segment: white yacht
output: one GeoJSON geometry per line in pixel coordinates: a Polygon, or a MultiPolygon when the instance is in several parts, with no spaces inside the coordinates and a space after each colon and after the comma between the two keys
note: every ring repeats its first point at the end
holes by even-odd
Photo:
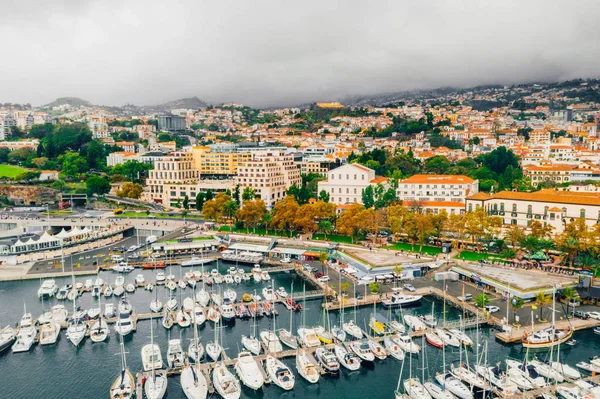
{"type": "Polygon", "coordinates": [[[405,325],[400,322],[395,320],[391,320],[388,325],[390,329],[397,333],[401,333],[400,334],[407,332],[406,331],[405,325]]]}
{"type": "Polygon", "coordinates": [[[66,336],[75,346],[79,346],[79,345],[85,338],[87,334],[88,330],[88,326],[83,320],[76,316],[76,313],[74,309],[73,317],[67,329],[66,336]]]}
{"type": "Polygon", "coordinates": [[[319,381],[320,376],[319,372],[316,367],[307,355],[304,350],[298,350],[296,354],[296,367],[298,372],[304,379],[310,383],[315,383],[319,381]]]}
{"type": "Polygon", "coordinates": [[[214,388],[223,399],[238,399],[241,394],[241,388],[240,384],[238,380],[229,370],[223,363],[218,363],[213,370],[212,377],[214,388]]]}
{"type": "Polygon", "coordinates": [[[188,351],[187,353],[190,359],[196,363],[200,363],[201,359],[203,356],[205,351],[204,346],[199,340],[194,341],[194,339],[191,339],[188,347],[188,351]]]}
{"type": "Polygon", "coordinates": [[[309,348],[313,347],[317,347],[321,345],[321,342],[313,329],[305,327],[301,327],[297,329],[298,333],[298,337],[301,344],[305,347],[309,348]]]}
{"type": "Polygon", "coordinates": [[[334,345],[334,353],[338,361],[342,366],[351,371],[355,371],[359,369],[361,361],[354,353],[347,351],[343,345],[334,345]]]}
{"type": "Polygon", "coordinates": [[[354,341],[349,344],[350,349],[359,357],[362,361],[373,362],[375,358],[369,346],[368,341],[364,340],[359,341],[354,341]]]}
{"type": "Polygon", "coordinates": [[[196,295],[196,300],[202,307],[206,307],[208,304],[210,300],[210,296],[208,292],[203,288],[197,292],[196,295]]]}
{"type": "Polygon", "coordinates": [[[133,331],[134,323],[133,325],[132,315],[133,309],[131,305],[125,297],[120,302],[118,306],[118,320],[115,327],[115,331],[122,336],[125,336],[129,334],[133,331]]]}
{"type": "Polygon", "coordinates": [[[67,299],[68,293],[69,293],[71,289],[71,285],[68,284],[66,285],[61,286],[56,294],[56,299],[61,300],[67,299]]]}
{"type": "Polygon", "coordinates": [[[245,336],[243,335],[241,339],[242,344],[246,350],[250,351],[251,353],[255,355],[259,355],[260,354],[261,348],[260,342],[257,337],[251,336],[245,336]]]}
{"type": "Polygon", "coordinates": [[[158,371],[154,370],[152,374],[146,381],[144,385],[144,391],[146,395],[146,399],[159,399],[163,398],[166,391],[168,382],[167,375],[166,371],[162,370],[158,371]]]}
{"type": "Polygon", "coordinates": [[[14,328],[10,326],[6,326],[0,330],[0,354],[12,346],[16,339],[17,333],[14,328]]]}
{"type": "Polygon", "coordinates": [[[135,397],[135,381],[133,376],[127,367],[126,360],[126,353],[125,353],[123,340],[120,340],[121,371],[119,375],[112,385],[110,391],[110,399],[129,399],[135,397]]]}
{"type": "Polygon", "coordinates": [[[403,318],[405,323],[409,326],[412,331],[423,331],[427,329],[427,327],[419,317],[412,315],[404,315],[403,318]]]}
{"type": "Polygon", "coordinates": [[[298,345],[298,342],[296,336],[295,336],[289,331],[285,329],[280,329],[278,332],[279,337],[282,343],[289,347],[293,349],[297,349],[298,345]]]}
{"type": "Polygon", "coordinates": [[[205,314],[204,313],[204,309],[200,306],[195,305],[197,306],[194,307],[193,322],[195,325],[200,326],[205,322],[206,318],[205,314]]]}
{"type": "Polygon", "coordinates": [[[52,321],[59,324],[66,323],[68,316],[68,312],[62,304],[58,304],[52,307],[52,321]]]}
{"type": "Polygon", "coordinates": [[[150,343],[143,346],[141,350],[141,354],[144,372],[160,369],[163,368],[163,362],[161,353],[160,348],[157,344],[150,343]]]}
{"type": "Polygon", "coordinates": [[[90,339],[96,343],[105,341],[108,336],[110,332],[107,322],[102,318],[100,318],[91,325],[90,330],[90,339]]]}
{"type": "Polygon", "coordinates": [[[390,336],[386,336],[384,339],[384,346],[385,348],[391,356],[398,360],[403,360],[405,357],[405,353],[402,349],[390,336]]]}
{"type": "Polygon", "coordinates": [[[458,347],[460,346],[460,342],[457,337],[449,333],[445,330],[444,329],[436,328],[435,330],[435,334],[441,339],[444,345],[450,345],[448,346],[458,347]]]}
{"type": "Polygon", "coordinates": [[[551,367],[555,370],[562,374],[564,377],[575,380],[581,379],[582,376],[580,372],[576,369],[572,367],[567,364],[558,362],[557,361],[553,361],[552,363],[551,361],[551,367]]]}
{"type": "Polygon", "coordinates": [[[111,303],[107,303],[106,305],[105,303],[104,317],[107,318],[111,318],[115,317],[116,313],[115,312],[115,305],[111,303]]]}
{"type": "Polygon", "coordinates": [[[537,374],[546,378],[560,383],[564,382],[564,376],[558,371],[549,365],[536,359],[529,361],[529,365],[533,366],[533,367],[537,374]]]}
{"type": "Polygon", "coordinates": [[[159,313],[162,311],[163,307],[163,304],[158,298],[153,300],[150,303],[150,310],[154,313],[159,313]]]}
{"type": "Polygon", "coordinates": [[[283,350],[282,345],[280,341],[275,332],[269,330],[265,330],[260,332],[260,337],[263,343],[266,347],[268,352],[273,353],[281,352],[283,350]]]}
{"type": "Polygon", "coordinates": [[[179,368],[183,366],[185,361],[183,350],[180,339],[172,339],[168,341],[167,359],[167,363],[169,368],[179,368]]]}
{"type": "Polygon", "coordinates": [[[236,316],[232,303],[228,298],[225,298],[222,305],[220,309],[221,316],[224,321],[229,321],[233,320],[236,316]]]}
{"type": "Polygon", "coordinates": [[[324,347],[318,347],[315,352],[315,358],[322,369],[326,372],[330,374],[335,374],[339,373],[340,365],[335,355],[330,351],[324,347]]]}
{"type": "Polygon", "coordinates": [[[218,361],[223,351],[223,349],[221,345],[216,341],[211,341],[213,342],[208,342],[205,347],[206,352],[209,357],[214,361],[218,361]]]}
{"type": "Polygon", "coordinates": [[[369,340],[368,343],[371,351],[377,359],[383,360],[387,357],[387,353],[383,346],[378,342],[374,340],[369,340]]]}
{"type": "Polygon", "coordinates": [[[398,335],[392,336],[392,340],[403,350],[408,353],[412,353],[415,354],[419,353],[420,349],[419,345],[413,342],[411,338],[408,334],[396,334],[398,335]]]}
{"type": "Polygon", "coordinates": [[[190,315],[182,310],[178,310],[175,317],[176,321],[180,327],[185,328],[190,326],[191,324],[191,319],[190,315]]]}
{"type": "Polygon", "coordinates": [[[268,287],[264,287],[262,291],[262,294],[266,302],[267,301],[272,302],[276,297],[274,292],[272,288],[268,287]]]}
{"type": "Polygon", "coordinates": [[[52,279],[50,279],[43,281],[43,282],[38,290],[38,297],[41,298],[49,298],[54,296],[58,292],[58,288],[60,288],[56,285],[56,281],[52,279]]]}
{"type": "Polygon", "coordinates": [[[427,381],[423,383],[423,386],[427,391],[433,399],[454,399],[454,395],[437,383],[433,381],[427,381]]]}
{"type": "Polygon", "coordinates": [[[265,366],[267,374],[272,382],[281,388],[287,391],[293,389],[295,382],[295,378],[290,368],[278,359],[270,355],[268,355],[265,362],[265,366]]]}
{"type": "Polygon", "coordinates": [[[441,373],[436,375],[437,382],[449,392],[455,396],[460,399],[473,399],[473,394],[472,390],[459,379],[455,377],[450,373],[441,373]]]}
{"type": "Polygon", "coordinates": [[[410,378],[403,381],[404,391],[408,394],[411,399],[431,399],[431,395],[429,393],[417,378],[410,378]]]}
{"type": "Polygon", "coordinates": [[[395,291],[389,298],[384,300],[382,303],[384,307],[389,307],[404,306],[412,304],[417,302],[422,299],[422,295],[407,295],[400,291],[395,291]]]}
{"type": "Polygon", "coordinates": [[[517,386],[509,377],[505,375],[501,375],[494,367],[486,367],[482,365],[477,365],[475,369],[478,375],[479,375],[488,381],[500,391],[503,395],[510,396],[520,393],[520,392],[517,386]]]}
{"type": "Polygon", "coordinates": [[[51,322],[42,325],[40,329],[40,345],[50,345],[56,343],[60,334],[61,326],[59,323],[51,322]]]}
{"type": "Polygon", "coordinates": [[[259,367],[260,367],[250,352],[244,352],[239,352],[237,361],[235,365],[235,369],[241,381],[249,388],[256,390],[260,389],[264,384],[264,380],[263,375],[259,367]]]}
{"type": "Polygon", "coordinates": [[[473,342],[472,339],[463,332],[458,329],[447,329],[449,330],[445,330],[454,337],[461,343],[468,346],[473,346],[473,342]]]}
{"type": "Polygon", "coordinates": [[[363,333],[360,327],[355,324],[353,320],[348,321],[350,322],[343,323],[342,328],[346,333],[350,335],[354,338],[358,340],[362,339],[363,337],[363,333]]]}
{"type": "Polygon", "coordinates": [[[208,384],[206,379],[202,373],[198,368],[197,365],[188,365],[183,368],[180,378],[180,383],[185,395],[187,399],[206,399],[208,392],[208,384]]]}
{"type": "Polygon", "coordinates": [[[488,391],[492,390],[490,384],[485,380],[469,369],[462,365],[455,366],[453,364],[450,372],[457,378],[461,380],[468,385],[472,387],[488,391]]]}

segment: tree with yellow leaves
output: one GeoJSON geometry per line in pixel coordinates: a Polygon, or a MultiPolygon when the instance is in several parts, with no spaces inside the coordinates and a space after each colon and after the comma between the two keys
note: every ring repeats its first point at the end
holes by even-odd
{"type": "Polygon", "coordinates": [[[255,234],[256,228],[258,224],[262,221],[264,217],[267,212],[266,205],[262,199],[255,199],[253,200],[248,200],[243,203],[243,207],[237,211],[236,215],[238,219],[243,221],[247,228],[252,227],[255,234]]]}
{"type": "Polygon", "coordinates": [[[358,233],[362,224],[360,217],[361,213],[365,210],[364,206],[358,203],[354,203],[346,210],[342,212],[336,223],[336,228],[339,233],[345,235],[350,236],[353,243],[354,238],[358,233]]]}
{"type": "Polygon", "coordinates": [[[283,200],[276,203],[272,211],[272,216],[271,225],[273,229],[287,231],[291,234],[296,228],[295,221],[300,207],[294,196],[286,196],[283,200]]]}
{"type": "Polygon", "coordinates": [[[211,220],[217,221],[223,217],[225,213],[226,209],[226,204],[232,201],[232,197],[224,193],[218,193],[214,199],[205,202],[202,209],[202,213],[205,218],[211,220]]]}

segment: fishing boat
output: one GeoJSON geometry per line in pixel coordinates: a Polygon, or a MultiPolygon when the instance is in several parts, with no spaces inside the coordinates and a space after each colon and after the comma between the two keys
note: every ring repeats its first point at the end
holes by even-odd
{"type": "Polygon", "coordinates": [[[185,360],[182,345],[180,339],[172,339],[168,341],[167,358],[167,364],[169,368],[178,368],[183,367],[185,360]]]}
{"type": "Polygon", "coordinates": [[[250,352],[243,351],[238,354],[238,357],[234,367],[242,383],[251,389],[256,390],[261,389],[264,384],[264,378],[259,365],[250,352]]]}
{"type": "Polygon", "coordinates": [[[123,339],[120,339],[121,372],[111,386],[110,393],[110,399],[129,399],[135,397],[135,382],[134,378],[132,374],[127,367],[126,356],[123,339]]]}
{"type": "Polygon", "coordinates": [[[318,363],[323,369],[326,372],[330,374],[335,374],[339,373],[340,365],[335,355],[330,351],[324,347],[318,347],[315,352],[315,357],[318,363]]]}
{"type": "Polygon", "coordinates": [[[214,388],[223,399],[238,399],[241,394],[241,388],[240,384],[238,380],[228,369],[223,363],[218,363],[213,370],[212,377],[214,388]]]}
{"type": "Polygon", "coordinates": [[[290,368],[278,359],[270,355],[268,355],[265,362],[265,366],[267,374],[272,383],[287,391],[293,389],[295,382],[295,378],[290,368]]]}
{"type": "Polygon", "coordinates": [[[375,357],[373,353],[370,348],[369,344],[367,340],[363,340],[359,341],[354,341],[349,344],[350,349],[363,361],[370,362],[374,362],[375,357]]]}
{"type": "Polygon", "coordinates": [[[361,361],[354,353],[347,351],[343,345],[334,345],[334,353],[338,361],[342,366],[351,371],[355,371],[359,369],[361,361]]]}
{"type": "Polygon", "coordinates": [[[303,349],[299,349],[296,353],[296,367],[299,374],[308,382],[313,384],[318,382],[320,375],[316,367],[312,362],[306,353],[303,349]]]}

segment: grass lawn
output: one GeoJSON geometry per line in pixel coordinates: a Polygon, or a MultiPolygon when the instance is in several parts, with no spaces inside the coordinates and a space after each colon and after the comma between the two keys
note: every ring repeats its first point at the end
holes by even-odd
{"type": "MultiPolygon", "coordinates": [[[[149,219],[145,212],[133,212],[129,211],[113,216],[120,217],[138,218],[145,219],[149,219]]],[[[166,219],[183,219],[183,216],[180,214],[176,214],[170,215],[166,213],[151,213],[151,215],[157,218],[166,219]]],[[[188,215],[184,218],[195,220],[203,220],[204,218],[200,215],[188,215]]]]}
{"type": "Polygon", "coordinates": [[[466,251],[462,251],[459,255],[455,256],[456,259],[461,259],[469,261],[474,261],[494,259],[503,259],[502,257],[496,254],[494,254],[479,252],[466,251]]]}
{"type": "MultiPolygon", "coordinates": [[[[327,234],[326,237],[327,241],[342,243],[348,244],[352,244],[352,240],[351,237],[346,236],[342,235],[331,234],[327,234]]],[[[318,233],[314,234],[313,233],[312,239],[315,240],[325,240],[325,235],[323,234],[318,233]]]]}
{"type": "Polygon", "coordinates": [[[219,229],[220,232],[230,232],[244,234],[252,234],[274,236],[280,236],[289,237],[289,232],[276,231],[270,228],[267,235],[267,230],[264,228],[255,228],[257,229],[249,228],[237,228],[234,226],[222,225],[219,229]]]}
{"type": "Polygon", "coordinates": [[[6,177],[13,178],[27,171],[27,169],[17,166],[3,164],[1,165],[0,166],[0,177],[6,177]]]}
{"type": "MultiPolygon", "coordinates": [[[[409,252],[413,252],[418,253],[420,248],[418,244],[414,244],[414,252],[413,250],[413,246],[409,243],[398,242],[400,243],[396,243],[386,248],[390,248],[392,250],[403,250],[409,252]]],[[[442,252],[441,248],[431,246],[423,245],[422,250],[423,253],[429,255],[436,255],[442,252]]]]}

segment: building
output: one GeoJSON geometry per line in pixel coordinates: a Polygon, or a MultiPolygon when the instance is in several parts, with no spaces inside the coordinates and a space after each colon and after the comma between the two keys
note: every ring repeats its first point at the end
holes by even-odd
{"type": "Polygon", "coordinates": [[[149,171],[149,176],[146,180],[146,185],[142,197],[143,201],[164,204],[169,203],[169,194],[166,189],[166,185],[183,184],[196,184],[199,179],[199,172],[193,168],[193,157],[191,152],[186,152],[181,151],[174,152],[160,159],[155,161],[154,169],[149,171]]]}
{"type": "Polygon", "coordinates": [[[362,196],[364,189],[369,186],[374,186],[381,183],[387,187],[387,178],[383,177],[377,177],[374,170],[357,163],[343,165],[327,172],[327,179],[318,182],[318,192],[325,191],[330,195],[330,202],[339,205],[358,203],[363,204],[362,196]]]}
{"type": "Polygon", "coordinates": [[[7,113],[3,115],[1,113],[0,116],[0,140],[5,140],[10,137],[11,133],[11,129],[13,126],[17,126],[16,121],[11,113],[7,113]]]}
{"type": "Polygon", "coordinates": [[[530,180],[532,186],[536,187],[543,182],[552,182],[559,185],[571,181],[571,173],[577,166],[573,164],[561,164],[549,162],[541,162],[537,165],[523,165],[523,175],[530,180]]]}
{"type": "Polygon", "coordinates": [[[600,222],[600,192],[582,192],[560,191],[553,189],[546,189],[535,192],[522,192],[504,191],[491,195],[479,193],[466,199],[466,208],[469,213],[479,207],[483,207],[489,215],[502,217],[504,225],[516,225],[527,227],[534,219],[546,225],[550,225],[559,233],[563,231],[566,224],[580,218],[585,220],[587,224],[591,227],[600,222]]]}
{"type": "Polygon", "coordinates": [[[333,160],[321,159],[323,160],[315,160],[311,159],[307,160],[306,159],[298,163],[300,167],[301,174],[307,174],[312,173],[321,175],[325,177],[327,176],[327,172],[341,165],[341,161],[339,159],[333,160]]]}
{"type": "Polygon", "coordinates": [[[249,161],[252,155],[248,152],[238,152],[236,146],[228,146],[222,148],[218,146],[195,146],[193,150],[194,168],[198,170],[201,176],[222,177],[231,177],[237,175],[239,162],[249,161]]]}
{"type": "Polygon", "coordinates": [[[247,187],[250,187],[256,191],[256,195],[264,201],[268,207],[272,207],[276,202],[285,198],[287,189],[294,184],[301,186],[301,181],[300,170],[297,168],[292,155],[286,155],[285,151],[277,150],[266,150],[262,151],[252,151],[251,158],[238,162],[238,173],[234,180],[236,185],[240,185],[241,192],[247,187]]]}
{"type": "Polygon", "coordinates": [[[463,175],[415,175],[399,182],[397,192],[398,198],[404,202],[416,201],[423,202],[455,202],[464,204],[467,197],[478,193],[478,181],[463,175]]]}
{"type": "Polygon", "coordinates": [[[197,193],[210,191],[214,194],[228,191],[233,192],[235,185],[232,179],[227,180],[200,180],[197,182],[190,184],[165,184],[162,204],[167,206],[178,207],[182,207],[182,203],[186,196],[188,197],[189,206],[191,209],[195,208],[197,193]]]}
{"type": "Polygon", "coordinates": [[[162,115],[158,117],[158,126],[159,130],[166,131],[183,131],[187,129],[186,122],[186,118],[181,116],[173,115],[162,115]]]}

